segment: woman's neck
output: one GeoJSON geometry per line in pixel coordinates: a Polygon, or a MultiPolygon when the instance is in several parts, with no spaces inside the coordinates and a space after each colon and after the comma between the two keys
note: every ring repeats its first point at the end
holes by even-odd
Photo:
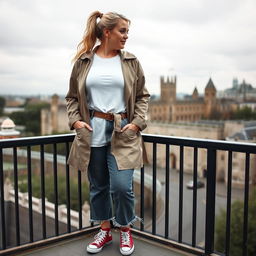
{"type": "Polygon", "coordinates": [[[103,58],[111,58],[117,55],[118,54],[118,50],[109,49],[106,45],[102,44],[101,44],[97,50],[96,53],[97,55],[103,58]]]}

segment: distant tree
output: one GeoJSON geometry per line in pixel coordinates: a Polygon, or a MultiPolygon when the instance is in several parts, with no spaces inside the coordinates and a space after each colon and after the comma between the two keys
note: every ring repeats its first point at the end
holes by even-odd
{"type": "MultiPolygon", "coordinates": [[[[235,256],[239,256],[243,255],[242,247],[243,239],[243,206],[244,208],[243,202],[239,201],[235,201],[232,205],[231,223],[230,232],[231,236],[230,247],[230,255],[235,256]]],[[[251,194],[249,199],[248,224],[248,256],[255,256],[256,254],[256,217],[255,219],[256,213],[256,189],[254,189],[251,194]]],[[[225,244],[226,216],[226,211],[222,209],[216,220],[216,234],[215,247],[217,252],[224,253],[225,244]]]]}
{"type": "Polygon", "coordinates": [[[35,135],[40,135],[41,125],[41,110],[44,108],[48,108],[51,106],[47,103],[28,103],[23,107],[25,107],[24,112],[13,112],[10,116],[11,120],[12,118],[16,125],[24,125],[26,128],[26,132],[35,135]]]}
{"type": "MultiPolygon", "coordinates": [[[[79,210],[78,193],[78,183],[77,178],[70,177],[70,203],[71,209],[78,211],[79,210]]],[[[63,204],[67,204],[66,191],[66,179],[64,175],[59,174],[58,177],[58,201],[59,205],[63,204]]],[[[55,202],[54,187],[54,180],[52,175],[45,175],[45,196],[48,200],[49,201],[53,203],[55,202]]],[[[41,183],[40,176],[38,175],[33,175],[32,178],[32,193],[34,197],[41,198],[41,183]]],[[[28,191],[27,184],[27,177],[28,176],[24,175],[21,177],[19,177],[19,190],[24,193],[28,191]]],[[[88,183],[84,181],[82,183],[82,201],[89,201],[89,190],[88,183]]]]}
{"type": "Polygon", "coordinates": [[[6,103],[6,101],[4,97],[0,96],[0,116],[2,116],[4,112],[4,108],[6,103]]]}
{"type": "MultiPolygon", "coordinates": [[[[65,156],[67,152],[66,145],[66,143],[58,143],[57,146],[57,154],[62,155],[64,155],[65,156]]],[[[49,153],[53,153],[53,145],[49,144],[48,144],[46,145],[45,146],[45,152],[49,153]]],[[[52,135],[66,134],[71,132],[69,131],[64,131],[62,132],[53,132],[52,135]]],[[[68,146],[71,146],[71,143],[69,143],[70,145],[68,146]]]]}
{"type": "Polygon", "coordinates": [[[250,108],[247,106],[244,107],[233,112],[232,119],[241,120],[251,120],[256,119],[256,112],[255,112],[250,108]]]}

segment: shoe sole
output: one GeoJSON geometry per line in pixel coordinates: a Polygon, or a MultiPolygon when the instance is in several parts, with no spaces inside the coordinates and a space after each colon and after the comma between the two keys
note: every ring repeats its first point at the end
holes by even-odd
{"type": "Polygon", "coordinates": [[[120,253],[123,255],[129,255],[133,253],[134,249],[134,244],[132,248],[130,251],[122,251],[121,247],[120,249],[120,253]]]}
{"type": "Polygon", "coordinates": [[[104,247],[104,246],[108,245],[112,243],[112,240],[108,242],[100,248],[96,249],[89,248],[87,245],[87,252],[92,253],[92,254],[100,252],[104,247]]]}

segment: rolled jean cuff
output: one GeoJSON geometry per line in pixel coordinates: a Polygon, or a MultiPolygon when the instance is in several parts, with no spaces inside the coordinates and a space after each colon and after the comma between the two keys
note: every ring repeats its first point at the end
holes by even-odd
{"type": "Polygon", "coordinates": [[[90,223],[95,222],[100,224],[101,222],[108,221],[114,221],[114,217],[112,217],[108,219],[100,220],[90,219],[89,222],[92,222],[90,223]]]}
{"type": "Polygon", "coordinates": [[[133,221],[131,221],[125,225],[122,225],[117,222],[115,218],[115,217],[112,219],[114,227],[124,227],[132,225],[137,221],[141,222],[142,223],[143,223],[143,219],[137,216],[136,216],[131,220],[133,221]]]}

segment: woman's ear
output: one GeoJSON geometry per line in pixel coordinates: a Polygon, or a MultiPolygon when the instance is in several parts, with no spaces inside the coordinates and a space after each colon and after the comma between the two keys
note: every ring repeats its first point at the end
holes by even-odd
{"type": "Polygon", "coordinates": [[[103,35],[106,39],[107,38],[110,36],[110,30],[105,28],[103,30],[103,35]]]}

